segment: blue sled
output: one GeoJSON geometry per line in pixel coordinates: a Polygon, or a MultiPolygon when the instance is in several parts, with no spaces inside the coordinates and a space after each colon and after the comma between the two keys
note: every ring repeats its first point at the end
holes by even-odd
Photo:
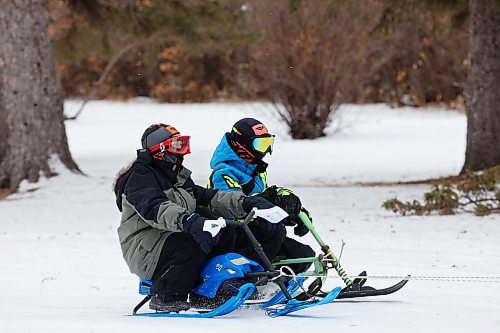
{"type": "MultiPolygon", "coordinates": [[[[258,264],[236,253],[228,253],[228,254],[215,257],[208,262],[201,272],[204,282],[192,291],[209,298],[213,298],[224,281],[232,279],[250,277],[265,274],[264,269],[258,264]]],[[[152,282],[147,280],[141,279],[139,285],[139,293],[146,296],[134,309],[132,316],[161,317],[200,318],[211,318],[225,315],[235,310],[243,304],[254,292],[256,287],[253,283],[246,283],[239,287],[237,294],[215,309],[207,312],[197,312],[193,310],[178,313],[172,312],[161,312],[137,313],[137,310],[149,301],[151,297],[150,292],[152,282]]],[[[285,315],[289,313],[316,306],[327,304],[333,301],[341,291],[340,286],[331,291],[325,298],[305,301],[299,301],[294,299],[288,300],[282,291],[278,292],[275,296],[266,302],[259,305],[259,308],[265,310],[267,315],[271,317],[276,317],[285,315]]],[[[292,295],[301,287],[305,280],[305,277],[294,277],[289,283],[287,287],[288,294],[292,295]]]]}

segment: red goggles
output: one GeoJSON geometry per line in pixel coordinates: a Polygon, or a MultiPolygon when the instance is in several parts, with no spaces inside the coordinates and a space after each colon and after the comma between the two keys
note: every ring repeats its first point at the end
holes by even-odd
{"type": "Polygon", "coordinates": [[[168,139],[150,148],[150,152],[154,154],[160,153],[167,152],[174,154],[178,154],[182,155],[190,153],[190,136],[182,136],[178,135],[180,136],[175,136],[168,139]]]}

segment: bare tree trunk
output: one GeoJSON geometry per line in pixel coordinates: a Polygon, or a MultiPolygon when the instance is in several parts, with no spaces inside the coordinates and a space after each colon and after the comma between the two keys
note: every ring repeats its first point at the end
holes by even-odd
{"type": "Polygon", "coordinates": [[[500,10],[493,0],[470,0],[469,55],[471,62],[466,93],[467,113],[468,124],[467,129],[467,139],[466,160],[462,172],[466,170],[481,170],[500,164],[500,10]]]}
{"type": "Polygon", "coordinates": [[[63,93],[57,74],[48,32],[48,16],[41,0],[1,0],[0,6],[0,188],[6,188],[11,192],[15,191],[22,180],[37,181],[41,175],[54,176],[48,161],[56,157],[70,169],[79,171],[69,152],[63,117],[63,93]]]}

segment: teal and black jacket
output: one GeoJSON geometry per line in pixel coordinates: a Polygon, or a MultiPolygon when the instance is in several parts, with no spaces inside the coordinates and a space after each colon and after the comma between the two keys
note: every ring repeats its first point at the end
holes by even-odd
{"type": "Polygon", "coordinates": [[[251,164],[236,155],[228,143],[228,137],[232,134],[226,133],[222,138],[219,144],[216,148],[210,162],[210,167],[213,169],[209,179],[208,187],[212,189],[219,189],[225,191],[233,191],[242,192],[246,195],[251,195],[263,192],[267,187],[267,174],[266,170],[267,166],[266,162],[261,161],[257,164],[251,164]]]}
{"type": "MultiPolygon", "coordinates": [[[[209,181],[209,188],[242,193],[246,195],[255,195],[263,192],[268,188],[267,179],[267,163],[260,161],[259,164],[250,164],[243,159],[237,156],[228,143],[231,133],[226,133],[219,144],[216,148],[210,163],[212,170],[209,181]]],[[[287,258],[300,258],[315,257],[315,252],[310,246],[301,243],[289,237],[285,237],[281,245],[278,254],[287,258]]],[[[306,262],[299,264],[293,264],[289,265],[296,273],[305,272],[312,263],[306,262]]],[[[275,201],[267,197],[263,197],[274,204],[278,204],[275,201]]],[[[284,225],[291,225],[285,221],[284,225]]]]}

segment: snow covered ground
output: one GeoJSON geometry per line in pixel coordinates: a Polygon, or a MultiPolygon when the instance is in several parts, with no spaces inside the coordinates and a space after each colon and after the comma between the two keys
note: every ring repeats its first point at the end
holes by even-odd
{"type": "MultiPolygon", "coordinates": [[[[59,176],[32,186],[23,185],[23,191],[0,202],[0,332],[215,332],[241,330],[248,332],[290,332],[319,329],[335,332],[500,332],[500,284],[412,280],[398,293],[384,297],[336,301],[330,305],[304,311],[293,316],[271,319],[261,312],[249,310],[238,311],[224,318],[204,320],[126,317],[141,297],[137,293],[137,279],[130,274],[121,256],[116,230],[119,217],[110,188],[115,172],[133,158],[143,130],[149,123],[164,122],[173,124],[184,134],[192,135],[192,154],[186,158],[186,164],[193,172],[195,181],[204,185],[209,174],[209,159],[223,132],[241,117],[252,116],[262,120],[277,137],[274,154],[270,158],[269,182],[293,187],[314,216],[314,222],[322,236],[338,254],[342,239],[347,242],[342,259],[343,265],[350,275],[366,269],[372,275],[456,276],[500,276],[500,218],[496,216],[480,218],[466,214],[457,216],[399,217],[379,207],[385,199],[396,195],[403,199],[420,197],[427,186],[390,186],[368,187],[356,184],[365,182],[412,180],[456,174],[464,161],[466,119],[462,113],[438,110],[391,109],[382,105],[348,106],[342,111],[340,133],[314,141],[292,141],[280,121],[261,104],[229,104],[167,105],[138,100],[130,103],[91,102],[78,121],[67,122],[68,137],[73,156],[87,176],[75,175],[63,170],[59,176]]],[[[393,280],[373,280],[368,283],[379,288],[397,281],[393,280]]],[[[79,104],[71,101],[66,104],[67,113],[76,110],[79,104]]],[[[302,239],[318,249],[310,235],[302,239]]],[[[341,284],[339,279],[330,279],[331,286],[341,284]]]]}

